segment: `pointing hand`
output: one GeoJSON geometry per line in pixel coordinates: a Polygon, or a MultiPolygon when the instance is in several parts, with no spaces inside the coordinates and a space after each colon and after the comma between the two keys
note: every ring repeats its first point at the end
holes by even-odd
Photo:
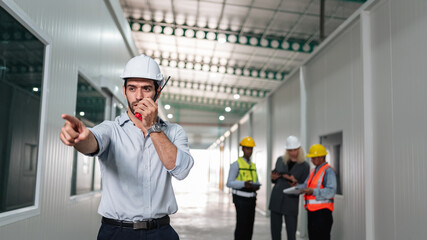
{"type": "Polygon", "coordinates": [[[61,129],[60,138],[63,143],[68,146],[74,146],[79,142],[87,139],[88,136],[90,131],[89,130],[83,123],[83,122],[78,119],[77,118],[70,115],[64,114],[60,115],[65,121],[64,125],[61,129]]]}

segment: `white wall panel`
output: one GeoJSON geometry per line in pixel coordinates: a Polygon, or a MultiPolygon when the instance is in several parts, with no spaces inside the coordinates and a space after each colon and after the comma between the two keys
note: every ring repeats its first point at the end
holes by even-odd
{"type": "Polygon", "coordinates": [[[243,153],[240,146],[239,147],[240,142],[244,137],[249,136],[250,136],[252,130],[250,129],[250,125],[251,119],[250,121],[251,115],[250,113],[249,115],[247,115],[240,121],[239,126],[237,130],[238,140],[238,156],[243,156],[243,153]]]}
{"type": "Polygon", "coordinates": [[[272,121],[272,168],[274,168],[277,158],[284,155],[286,138],[290,135],[296,136],[301,140],[300,129],[301,122],[300,119],[300,113],[301,109],[299,74],[295,74],[290,78],[288,79],[286,83],[281,86],[272,96],[272,113],[271,117],[272,121]]]}
{"type": "Polygon", "coordinates": [[[230,137],[226,137],[224,141],[224,157],[222,165],[223,173],[223,182],[222,186],[223,190],[227,192],[226,182],[227,184],[228,175],[231,162],[235,161],[237,159],[231,159],[231,139],[230,137]]]}
{"type": "Polygon", "coordinates": [[[319,142],[320,136],[341,131],[343,132],[343,157],[341,164],[343,168],[342,176],[343,190],[343,196],[336,196],[335,201],[334,222],[332,232],[333,239],[361,239],[365,238],[364,213],[364,203],[363,160],[362,156],[363,148],[363,94],[360,34],[360,24],[357,20],[332,41],[307,63],[306,68],[307,74],[306,78],[307,98],[307,142],[308,146],[319,142]]]}
{"type": "Polygon", "coordinates": [[[239,137],[238,135],[239,140],[239,144],[244,137],[249,136],[250,136],[250,117],[247,118],[247,119],[239,124],[239,130],[238,128],[239,137]]]}
{"type": "MultiPolygon", "coordinates": [[[[229,173],[230,165],[238,159],[239,155],[239,144],[240,140],[238,138],[238,130],[236,129],[235,131],[231,133],[229,137],[226,139],[229,141],[230,147],[230,156],[228,164],[228,166],[226,162],[224,165],[225,181],[227,181],[229,173]]],[[[226,187],[224,188],[224,192],[231,193],[231,189],[226,187]]]]}
{"type": "Polygon", "coordinates": [[[232,132],[229,138],[231,138],[231,153],[230,157],[231,159],[231,163],[236,160],[237,160],[238,156],[239,148],[239,142],[240,140],[238,138],[238,132],[237,130],[233,132],[232,132]]]}
{"type": "Polygon", "coordinates": [[[395,217],[389,217],[390,210],[394,209],[393,174],[393,128],[391,119],[392,115],[391,86],[390,81],[391,77],[390,60],[390,42],[389,38],[390,34],[388,24],[388,11],[387,7],[383,5],[373,10],[371,16],[371,27],[373,35],[371,40],[374,47],[372,57],[373,82],[374,101],[373,112],[374,147],[374,177],[375,185],[383,187],[373,189],[375,193],[374,200],[374,204],[375,216],[379,216],[382,212],[384,214],[381,220],[375,217],[375,229],[377,235],[374,239],[394,239],[395,232],[394,225],[395,217]]]}
{"type": "Polygon", "coordinates": [[[268,165],[267,156],[267,137],[268,127],[270,127],[270,118],[267,113],[268,106],[268,101],[264,101],[257,105],[256,109],[252,112],[253,122],[253,138],[256,144],[253,150],[252,158],[256,165],[258,174],[259,180],[262,185],[260,189],[257,193],[257,207],[265,212],[268,208],[267,184],[270,184],[270,175],[267,171],[267,163],[268,165]]]}
{"type": "Polygon", "coordinates": [[[220,146],[216,146],[216,147],[209,150],[209,176],[208,178],[209,182],[213,184],[214,185],[219,187],[220,177],[220,163],[221,155],[220,146]]]}
{"type": "Polygon", "coordinates": [[[70,200],[70,189],[73,153],[72,149],[62,144],[59,139],[59,132],[63,122],[59,116],[63,113],[74,114],[77,84],[77,76],[79,69],[83,69],[90,79],[99,85],[101,78],[121,88],[121,82],[118,76],[126,61],[131,57],[122,37],[103,1],[86,1],[82,0],[70,1],[64,1],[46,0],[42,1],[22,0],[14,1],[44,33],[51,38],[51,57],[48,74],[48,85],[44,89],[47,94],[47,128],[43,148],[45,159],[39,159],[42,163],[42,169],[39,169],[41,176],[41,189],[40,214],[34,217],[0,227],[1,239],[38,239],[42,240],[57,239],[95,239],[100,225],[100,217],[97,213],[98,204],[100,199],[99,194],[91,195],[84,198],[70,200]]]}
{"type": "Polygon", "coordinates": [[[374,181],[375,239],[425,239],[425,224],[427,213],[424,200],[427,196],[424,185],[427,180],[426,174],[427,166],[425,162],[427,139],[427,131],[425,125],[427,121],[427,113],[425,105],[427,98],[425,93],[427,89],[427,70],[425,66],[427,59],[427,46],[420,40],[427,38],[427,32],[423,30],[427,23],[427,1],[399,1],[383,1],[371,10],[371,38],[372,60],[373,98],[374,160],[374,181]]]}

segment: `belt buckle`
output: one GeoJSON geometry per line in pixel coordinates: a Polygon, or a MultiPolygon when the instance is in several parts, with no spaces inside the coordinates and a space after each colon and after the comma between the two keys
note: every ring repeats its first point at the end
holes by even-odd
{"type": "Polygon", "coordinates": [[[133,229],[135,230],[144,229],[148,229],[149,225],[149,222],[147,221],[136,221],[134,222],[133,223],[133,229]]]}

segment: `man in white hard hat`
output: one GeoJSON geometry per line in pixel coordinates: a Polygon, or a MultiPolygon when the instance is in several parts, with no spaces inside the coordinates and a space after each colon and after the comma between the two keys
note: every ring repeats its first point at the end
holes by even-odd
{"type": "Polygon", "coordinates": [[[131,59],[127,64],[121,77],[124,81],[123,92],[128,102],[129,107],[127,111],[119,116],[113,121],[106,121],[92,128],[88,128],[78,119],[65,113],[61,116],[66,121],[61,130],[60,138],[65,145],[72,146],[81,153],[91,156],[99,156],[102,176],[102,196],[98,212],[102,217],[102,224],[98,234],[98,240],[141,239],[179,239],[178,235],[170,225],[169,215],[177,212],[177,205],[171,182],[171,177],[181,180],[187,176],[194,163],[193,159],[189,152],[187,136],[181,126],[165,122],[158,117],[158,103],[152,99],[158,94],[164,80],[157,63],[152,59],[144,55],[140,55],[131,59]]]}

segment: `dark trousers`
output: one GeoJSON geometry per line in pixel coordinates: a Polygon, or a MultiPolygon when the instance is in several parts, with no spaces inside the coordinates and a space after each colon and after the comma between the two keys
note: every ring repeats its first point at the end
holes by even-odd
{"type": "Polygon", "coordinates": [[[118,226],[114,226],[103,223],[100,228],[98,235],[97,240],[148,240],[146,239],[155,240],[179,240],[179,236],[175,231],[170,225],[166,225],[155,229],[149,230],[134,230],[130,228],[126,228],[118,226]]]}
{"type": "Polygon", "coordinates": [[[271,211],[270,218],[270,223],[272,240],[281,240],[281,236],[283,219],[282,217],[284,217],[286,226],[287,238],[287,240],[295,240],[296,238],[297,222],[297,216],[290,215],[286,215],[279,212],[277,212],[271,211]]]}
{"type": "Polygon", "coordinates": [[[255,217],[256,197],[249,198],[237,196],[238,195],[233,194],[233,203],[235,204],[236,212],[236,226],[234,236],[236,240],[251,240],[253,232],[254,221],[255,217]]]}
{"type": "Polygon", "coordinates": [[[309,239],[312,240],[330,240],[330,234],[333,222],[332,211],[331,211],[327,209],[320,209],[322,210],[314,211],[307,211],[308,213],[308,229],[309,239]]]}

